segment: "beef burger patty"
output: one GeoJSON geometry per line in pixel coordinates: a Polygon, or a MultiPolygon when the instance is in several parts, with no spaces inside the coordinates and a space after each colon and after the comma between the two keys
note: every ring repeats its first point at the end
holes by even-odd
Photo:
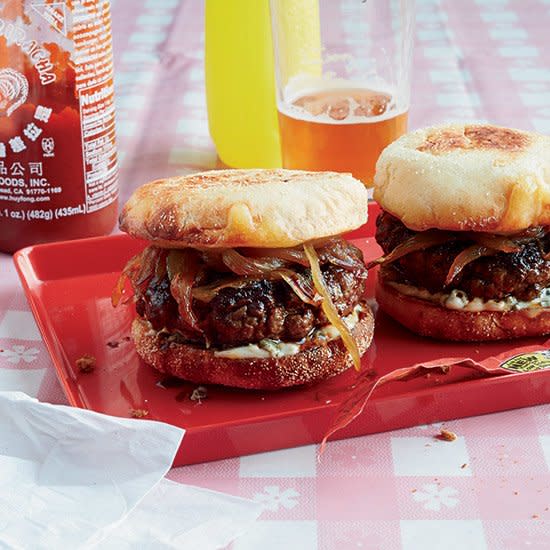
{"type": "MultiPolygon", "coordinates": [[[[314,329],[330,324],[320,306],[304,303],[283,279],[242,279],[239,286],[221,288],[209,302],[193,299],[192,303],[202,334],[190,331],[182,322],[176,301],[171,293],[168,275],[164,274],[161,278],[153,277],[149,282],[145,291],[137,296],[136,308],[138,315],[149,321],[155,330],[177,331],[189,342],[205,344],[217,348],[227,348],[254,343],[266,338],[288,342],[298,342],[307,337],[314,329]]],[[[329,259],[320,255],[321,267],[325,281],[333,302],[340,316],[349,315],[360,302],[364,293],[367,274],[359,249],[344,241],[336,241],[334,249],[342,260],[350,262],[346,268],[331,264],[329,259]]],[[[207,267],[201,274],[201,279],[211,285],[229,274],[207,267]]],[[[297,267],[296,272],[311,280],[310,269],[297,267]]]]}
{"type": "MultiPolygon", "coordinates": [[[[474,260],[466,265],[450,284],[444,284],[450,268],[457,255],[472,245],[473,241],[466,238],[453,240],[419,251],[412,252],[383,267],[385,280],[408,284],[425,289],[433,293],[447,291],[454,288],[462,290],[471,298],[479,297],[484,300],[500,300],[510,296],[526,301],[534,299],[543,288],[550,287],[550,262],[543,257],[550,251],[550,238],[545,227],[530,231],[536,236],[529,239],[522,235],[520,251],[511,253],[500,252],[474,260]]],[[[418,233],[407,228],[399,219],[384,211],[377,219],[376,239],[386,255],[418,233]]]]}

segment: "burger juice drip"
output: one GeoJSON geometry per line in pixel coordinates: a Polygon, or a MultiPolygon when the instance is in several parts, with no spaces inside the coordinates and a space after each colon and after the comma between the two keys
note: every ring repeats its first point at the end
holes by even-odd
{"type": "Polygon", "coordinates": [[[69,0],[65,2],[34,2],[30,0],[14,0],[0,3],[0,251],[9,252],[30,244],[105,234],[110,232],[116,222],[118,187],[117,159],[115,144],[113,75],[110,12],[109,0],[69,0]]]}

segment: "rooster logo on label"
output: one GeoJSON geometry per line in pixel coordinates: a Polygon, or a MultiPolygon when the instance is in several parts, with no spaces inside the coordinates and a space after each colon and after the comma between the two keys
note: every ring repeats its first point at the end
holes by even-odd
{"type": "Polygon", "coordinates": [[[19,107],[24,104],[27,98],[29,90],[28,82],[25,76],[19,72],[8,68],[0,69],[0,116],[9,116],[19,107]]]}

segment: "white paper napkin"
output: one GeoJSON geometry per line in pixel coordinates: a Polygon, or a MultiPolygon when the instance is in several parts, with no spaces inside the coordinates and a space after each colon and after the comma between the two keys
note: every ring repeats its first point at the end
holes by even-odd
{"type": "Polygon", "coordinates": [[[257,518],[260,512],[256,503],[200,489],[188,487],[164,480],[159,484],[171,465],[184,433],[181,429],[160,422],[118,418],[70,407],[41,403],[19,392],[0,392],[0,547],[17,548],[87,548],[95,545],[99,548],[216,548],[227,544],[257,518]]]}
{"type": "Polygon", "coordinates": [[[159,550],[164,549],[213,550],[226,547],[230,542],[248,530],[261,513],[262,507],[256,502],[209,490],[180,484],[164,479],[151,491],[122,524],[96,548],[103,550],[159,550]],[[151,522],[153,516],[155,521],[151,522]]]}

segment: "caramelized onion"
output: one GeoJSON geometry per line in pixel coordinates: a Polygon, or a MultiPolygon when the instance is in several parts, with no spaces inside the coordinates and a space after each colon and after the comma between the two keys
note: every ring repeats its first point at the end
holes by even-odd
{"type": "MultiPolygon", "coordinates": [[[[238,250],[228,249],[220,253],[216,253],[226,267],[236,274],[244,276],[265,276],[274,270],[289,268],[293,263],[305,267],[309,267],[309,262],[303,250],[296,247],[290,248],[243,248],[238,250]]],[[[334,237],[311,243],[316,249],[318,257],[324,261],[346,269],[355,269],[365,267],[362,259],[354,256],[340,246],[344,242],[340,239],[334,237]]],[[[210,257],[212,253],[203,251],[203,256],[207,260],[208,266],[216,263],[216,257],[210,257]]]]}
{"type": "MultiPolygon", "coordinates": [[[[321,296],[315,290],[310,279],[305,275],[296,272],[291,269],[280,269],[272,272],[268,275],[260,277],[266,280],[279,279],[283,279],[303,302],[314,306],[318,306],[322,300],[321,296]]],[[[216,281],[208,285],[192,288],[192,294],[193,298],[205,303],[209,302],[216,297],[219,291],[225,288],[240,288],[250,283],[253,278],[249,277],[240,277],[235,279],[228,279],[220,281],[216,281]]]]}
{"type": "Polygon", "coordinates": [[[200,252],[200,256],[204,264],[208,267],[212,269],[217,272],[223,272],[227,269],[223,262],[222,257],[223,250],[215,249],[202,249],[200,252]]]}
{"type": "Polygon", "coordinates": [[[497,251],[481,245],[476,244],[465,249],[456,256],[448,272],[445,282],[445,286],[449,285],[464,268],[469,263],[481,257],[493,255],[497,253],[497,251]]]}
{"type": "Polygon", "coordinates": [[[508,236],[479,232],[457,232],[453,233],[445,231],[431,230],[417,233],[396,247],[389,253],[367,264],[368,269],[380,264],[387,264],[397,260],[413,252],[427,249],[433,246],[452,241],[473,241],[477,244],[465,250],[482,247],[493,252],[516,253],[521,251],[523,244],[527,241],[540,238],[544,233],[541,227],[535,227],[518,234],[508,236]]]}
{"type": "MultiPolygon", "coordinates": [[[[307,277],[286,266],[289,264],[280,257],[262,258],[247,258],[233,249],[229,249],[223,252],[223,260],[226,266],[239,275],[260,277],[264,279],[273,279],[282,278],[302,301],[308,304],[316,306],[321,302],[322,298],[312,286],[307,277]]],[[[306,254],[304,252],[304,257],[308,259],[306,254]]]]}
{"type": "Polygon", "coordinates": [[[157,262],[160,255],[160,249],[150,245],[143,250],[140,256],[139,268],[132,281],[134,288],[138,288],[140,291],[144,291],[146,284],[153,276],[155,274],[157,262]]]}
{"type": "Polygon", "coordinates": [[[167,260],[168,250],[164,249],[160,249],[157,259],[155,271],[155,277],[159,282],[166,276],[167,272],[167,264],[166,266],[167,260]]]}
{"type": "Polygon", "coordinates": [[[312,282],[307,276],[289,270],[279,270],[281,276],[299,298],[305,303],[314,306],[318,306],[323,300],[322,296],[317,291],[312,282]]]}
{"type": "Polygon", "coordinates": [[[122,271],[112,292],[111,297],[111,302],[113,307],[117,307],[121,302],[124,295],[124,290],[126,281],[130,278],[130,273],[136,272],[139,268],[140,254],[132,258],[125,266],[122,271]]]}
{"type": "Polygon", "coordinates": [[[219,291],[225,288],[239,288],[244,286],[249,283],[250,279],[240,277],[242,278],[233,279],[219,280],[207,285],[192,288],[192,297],[200,302],[209,303],[214,298],[215,298],[219,291]]]}
{"type": "Polygon", "coordinates": [[[322,308],[329,321],[339,332],[344,344],[351,356],[356,370],[360,371],[360,353],[356,342],[350,330],[340,317],[332,300],[321,271],[318,257],[313,245],[305,243],[304,245],[304,251],[309,261],[314,287],[322,298],[322,308]]]}
{"type": "MultiPolygon", "coordinates": [[[[315,289],[307,276],[299,273],[288,265],[291,260],[299,264],[300,256],[295,249],[252,249],[252,254],[258,254],[258,257],[248,257],[233,249],[224,250],[221,254],[221,258],[225,266],[237,275],[242,277],[238,279],[220,281],[192,289],[192,297],[200,301],[207,303],[213,299],[220,290],[227,287],[238,288],[245,285],[251,278],[255,278],[271,280],[276,279],[283,279],[303,302],[317,307],[322,299],[315,289]]],[[[307,262],[307,257],[302,250],[301,255],[307,262]]],[[[246,250],[249,254],[251,249],[246,250]]]]}
{"type": "Polygon", "coordinates": [[[437,245],[456,239],[456,235],[448,232],[436,231],[429,231],[417,233],[393,249],[390,253],[370,262],[367,266],[368,270],[380,264],[388,264],[397,260],[404,256],[414,252],[424,250],[437,245]]]}
{"type": "Polygon", "coordinates": [[[335,266],[343,268],[349,270],[360,268],[364,268],[364,262],[359,263],[355,261],[353,261],[349,258],[344,258],[337,256],[333,254],[326,254],[325,258],[327,262],[335,266]]]}
{"type": "Polygon", "coordinates": [[[133,257],[126,265],[121,272],[111,296],[112,306],[117,307],[121,301],[124,295],[125,281],[130,280],[135,293],[143,293],[150,279],[152,278],[156,271],[160,256],[160,249],[150,246],[144,249],[141,253],[133,257]]]}
{"type": "Polygon", "coordinates": [[[281,268],[286,267],[287,263],[279,258],[267,258],[261,259],[247,258],[233,249],[226,249],[222,255],[222,259],[225,265],[232,271],[238,275],[247,276],[262,276],[268,274],[273,271],[281,268]]]}
{"type": "Polygon", "coordinates": [[[317,254],[321,262],[327,262],[338,267],[346,269],[357,270],[357,269],[364,270],[365,266],[362,256],[359,250],[357,250],[358,254],[354,256],[350,251],[349,246],[342,238],[334,238],[320,246],[315,246],[317,254]]]}
{"type": "Polygon", "coordinates": [[[507,237],[499,235],[484,233],[468,233],[468,236],[479,245],[497,251],[508,253],[513,253],[521,251],[522,246],[517,242],[507,237]]]}
{"type": "Polygon", "coordinates": [[[305,254],[302,248],[292,247],[294,248],[243,248],[241,253],[245,256],[257,259],[275,258],[287,262],[296,263],[305,267],[309,267],[309,263],[305,254]]]}
{"type": "Polygon", "coordinates": [[[168,275],[170,282],[170,290],[173,297],[178,305],[178,312],[183,323],[195,331],[202,333],[195,314],[192,308],[192,287],[199,269],[199,264],[196,252],[190,249],[183,249],[179,250],[171,250],[168,254],[166,263],[168,275]]]}

